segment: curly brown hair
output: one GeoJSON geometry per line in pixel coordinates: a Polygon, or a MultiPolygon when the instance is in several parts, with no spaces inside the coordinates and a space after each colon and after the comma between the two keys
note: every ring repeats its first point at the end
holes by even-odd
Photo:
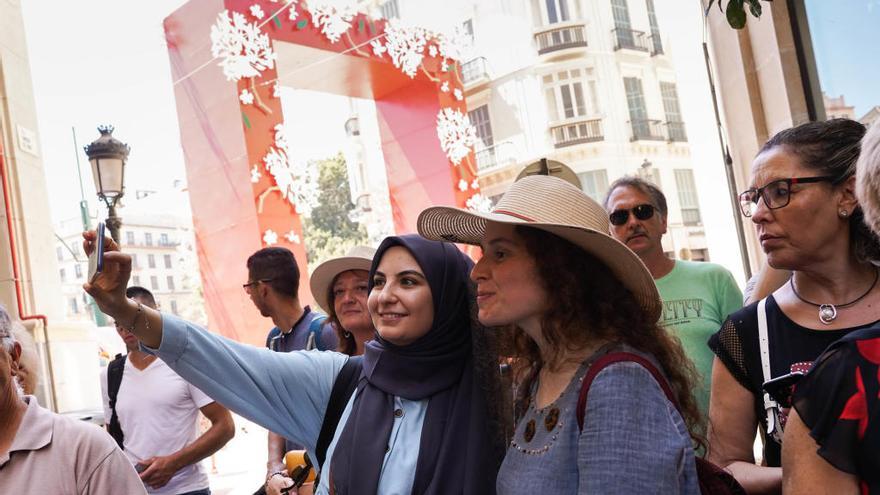
{"type": "Polygon", "coordinates": [[[553,302],[542,318],[543,336],[554,352],[545,358],[534,341],[520,328],[506,328],[499,333],[501,354],[511,357],[515,380],[521,390],[527,390],[539,369],[558,361],[569,351],[576,351],[595,341],[612,341],[626,344],[655,358],[665,373],[694,442],[700,446],[705,445],[702,416],[692,392],[698,376],[692,362],[686,355],[679,340],[661,327],[637,302],[631,291],[626,288],[604,263],[567,240],[541,230],[518,226],[515,231],[523,239],[528,253],[534,258],[542,286],[553,302]]]}

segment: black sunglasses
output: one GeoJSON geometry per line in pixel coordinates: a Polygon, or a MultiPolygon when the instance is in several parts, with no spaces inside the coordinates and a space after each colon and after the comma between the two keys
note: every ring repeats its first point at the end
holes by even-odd
{"type": "Polygon", "coordinates": [[[609,214],[609,219],[610,223],[616,226],[621,226],[627,223],[629,219],[630,211],[639,220],[647,220],[653,217],[655,210],[655,206],[648,204],[640,204],[631,209],[618,209],[609,214]]]}

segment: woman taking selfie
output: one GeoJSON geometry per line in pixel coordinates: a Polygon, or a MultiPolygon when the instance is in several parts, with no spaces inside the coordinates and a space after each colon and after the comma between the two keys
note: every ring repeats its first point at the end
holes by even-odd
{"type": "MultiPolygon", "coordinates": [[[[343,410],[326,452],[317,494],[375,494],[379,493],[476,494],[494,493],[495,474],[503,454],[503,439],[494,411],[499,390],[497,359],[473,344],[470,308],[469,260],[453,246],[410,235],[386,238],[378,249],[370,271],[369,309],[376,329],[375,339],[367,343],[357,386],[343,410]]],[[[190,323],[144,307],[124,297],[131,266],[130,257],[117,251],[115,244],[107,238],[104,271],[93,282],[84,286],[104,312],[125,325],[180,375],[235,412],[314,451],[335,380],[350,357],[340,353],[305,351],[278,353],[238,343],[210,333],[190,323]]],[[[87,253],[93,249],[95,232],[84,233],[87,253]]]]}
{"type": "Polygon", "coordinates": [[[521,179],[503,196],[491,214],[443,207],[428,208],[419,216],[419,231],[424,237],[482,246],[483,255],[470,274],[476,285],[480,324],[493,327],[512,327],[512,332],[504,334],[519,390],[517,427],[498,477],[498,494],[564,493],[595,494],[636,493],[699,494],[692,439],[687,426],[699,424],[699,413],[691,392],[695,373],[678,342],[657,325],[661,303],[652,278],[637,256],[608,234],[608,218],[604,209],[571,184],[555,177],[534,176],[521,179]],[[602,357],[620,356],[619,351],[633,354],[645,364],[629,359],[604,365],[602,357]],[[582,396],[583,380],[590,385],[582,396]],[[671,387],[671,398],[663,391],[671,387]]]}

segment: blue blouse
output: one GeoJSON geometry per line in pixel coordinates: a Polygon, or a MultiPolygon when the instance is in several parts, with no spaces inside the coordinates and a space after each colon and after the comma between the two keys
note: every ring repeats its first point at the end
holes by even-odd
{"type": "MultiPolygon", "coordinates": [[[[303,351],[280,353],[240,343],[212,333],[198,326],[167,314],[163,314],[163,336],[158,350],[142,346],[144,351],[157,355],[183,378],[232,411],[268,429],[305,446],[308,451],[314,452],[333,385],[348,356],[337,352],[303,351]]],[[[395,397],[395,412],[393,425],[379,480],[378,494],[411,494],[419,451],[422,428],[428,404],[428,400],[414,401],[395,397]]],[[[351,412],[354,395],[346,406],[326,455],[326,461],[332,460],[338,438],[351,412]]],[[[316,494],[321,495],[329,494],[328,476],[322,476],[316,494]]]]}

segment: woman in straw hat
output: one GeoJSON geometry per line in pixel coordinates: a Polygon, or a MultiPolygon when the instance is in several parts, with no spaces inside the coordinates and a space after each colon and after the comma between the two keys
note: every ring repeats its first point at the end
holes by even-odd
{"type": "Polygon", "coordinates": [[[420,214],[418,231],[427,238],[482,246],[483,256],[470,273],[477,286],[478,319],[484,326],[513,328],[507,337],[518,386],[518,424],[497,479],[499,494],[553,493],[699,493],[692,440],[688,427],[699,424],[699,413],[691,392],[695,373],[678,342],[656,324],[662,306],[650,273],[632,252],[609,235],[607,214],[600,206],[575,187],[555,177],[533,176],[515,182],[490,214],[445,207],[431,207],[420,214]],[[661,372],[656,379],[645,365],[630,361],[604,365],[588,387],[581,430],[577,416],[582,381],[594,362],[617,351],[631,352],[661,372]],[[660,379],[671,385],[672,402],[664,393],[660,379]]]}
{"type": "Polygon", "coordinates": [[[369,272],[376,249],[363,246],[355,246],[345,256],[331,259],[320,264],[312,273],[310,280],[311,291],[317,302],[328,314],[327,323],[332,325],[336,332],[339,344],[336,351],[350,356],[361,355],[364,351],[364,344],[373,337],[375,330],[368,309],[367,302],[369,279],[369,272]]]}
{"type": "MultiPolygon", "coordinates": [[[[83,288],[94,297],[102,311],[122,323],[182,377],[240,415],[303,445],[314,453],[336,379],[351,360],[358,365],[355,386],[332,432],[316,493],[346,495],[399,494],[494,494],[495,476],[504,454],[504,437],[497,410],[501,406],[498,362],[481,340],[482,332],[474,331],[471,319],[472,290],[468,275],[473,262],[453,246],[412,235],[386,238],[379,247],[370,269],[368,306],[376,329],[375,339],[366,344],[363,359],[334,352],[298,351],[283,354],[231,341],[177,318],[142,306],[124,296],[132,260],[109,239],[105,239],[104,271],[83,288]]],[[[84,233],[86,253],[93,250],[97,235],[92,231],[84,233]]]]}

